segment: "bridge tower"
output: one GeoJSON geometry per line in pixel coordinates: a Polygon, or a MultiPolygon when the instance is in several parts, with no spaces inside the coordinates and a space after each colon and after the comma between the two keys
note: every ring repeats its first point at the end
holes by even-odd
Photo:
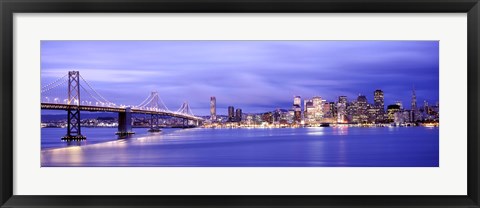
{"type": "Polygon", "coordinates": [[[86,140],[86,137],[81,134],[81,129],[80,122],[81,124],[80,115],[80,79],[79,81],[80,76],[79,71],[68,71],[68,98],[67,103],[69,106],[67,112],[67,134],[60,139],[68,141],[77,140],[86,140]]]}

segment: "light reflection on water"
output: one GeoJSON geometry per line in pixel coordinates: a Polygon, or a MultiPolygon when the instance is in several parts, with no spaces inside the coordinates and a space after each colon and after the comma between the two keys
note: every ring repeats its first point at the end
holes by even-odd
{"type": "Polygon", "coordinates": [[[439,142],[438,128],[430,128],[414,127],[402,128],[321,127],[317,128],[253,129],[166,129],[160,133],[141,132],[128,139],[122,139],[118,140],[112,135],[116,129],[88,129],[84,131],[88,141],[80,146],[68,146],[58,141],[65,129],[42,129],[42,166],[129,166],[212,167],[308,167],[313,166],[324,167],[438,167],[439,162],[438,151],[439,142]]]}

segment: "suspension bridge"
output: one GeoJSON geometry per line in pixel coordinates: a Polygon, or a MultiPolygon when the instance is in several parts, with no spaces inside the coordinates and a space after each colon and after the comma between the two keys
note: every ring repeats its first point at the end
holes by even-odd
{"type": "Polygon", "coordinates": [[[198,126],[204,119],[194,115],[187,102],[184,102],[178,110],[172,111],[168,109],[161,99],[158,92],[151,92],[147,98],[139,104],[134,106],[128,105],[118,105],[108,100],[94,89],[91,84],[84,79],[78,71],[69,71],[66,75],[46,85],[41,88],[41,109],[58,110],[62,110],[67,111],[67,131],[65,136],[60,139],[69,141],[74,140],[85,140],[86,136],[81,134],[81,111],[100,112],[113,112],[118,113],[118,130],[116,134],[121,135],[135,134],[132,130],[132,114],[143,114],[150,115],[150,132],[159,131],[159,117],[171,117],[181,119],[184,126],[188,125],[191,120],[198,126]]]}

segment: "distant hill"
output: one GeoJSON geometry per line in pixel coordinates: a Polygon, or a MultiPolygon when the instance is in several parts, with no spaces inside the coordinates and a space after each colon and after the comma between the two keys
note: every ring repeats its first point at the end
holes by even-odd
{"type": "MultiPolygon", "coordinates": [[[[116,118],[118,116],[117,113],[100,112],[96,113],[91,112],[85,113],[86,112],[81,112],[81,119],[91,119],[101,117],[112,117],[116,118]]],[[[66,112],[63,114],[45,114],[41,115],[41,121],[44,122],[51,121],[66,120],[67,118],[67,114],[66,112]]]]}

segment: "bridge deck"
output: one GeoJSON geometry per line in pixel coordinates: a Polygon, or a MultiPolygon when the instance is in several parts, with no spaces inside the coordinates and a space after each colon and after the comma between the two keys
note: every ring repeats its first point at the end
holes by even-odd
{"type": "MultiPolygon", "coordinates": [[[[49,103],[41,103],[41,109],[56,110],[67,110],[73,108],[78,108],[82,111],[99,112],[126,112],[126,109],[121,107],[110,107],[100,106],[72,105],[65,104],[49,103]]],[[[181,114],[173,112],[156,111],[150,110],[138,109],[132,108],[130,113],[143,114],[153,114],[172,117],[181,118],[192,120],[200,120],[198,121],[204,120],[204,119],[197,117],[194,116],[181,114]]]]}

